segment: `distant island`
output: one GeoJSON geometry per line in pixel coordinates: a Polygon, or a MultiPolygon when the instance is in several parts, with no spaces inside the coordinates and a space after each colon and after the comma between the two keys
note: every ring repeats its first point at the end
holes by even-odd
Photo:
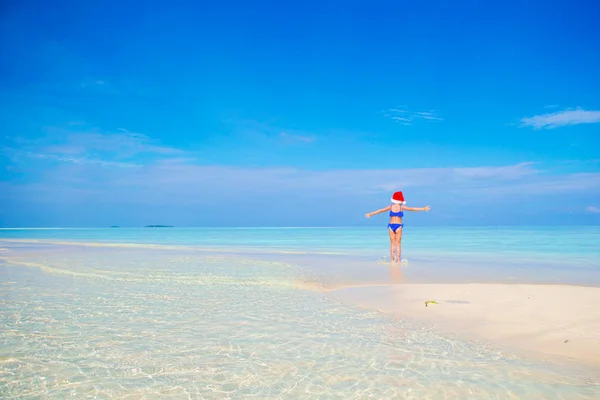
{"type": "Polygon", "coordinates": [[[174,226],[164,225],[147,225],[143,227],[150,228],[169,228],[174,226]]]}
{"type": "Polygon", "coordinates": [[[119,228],[119,226],[110,226],[110,228],[119,228]]]}

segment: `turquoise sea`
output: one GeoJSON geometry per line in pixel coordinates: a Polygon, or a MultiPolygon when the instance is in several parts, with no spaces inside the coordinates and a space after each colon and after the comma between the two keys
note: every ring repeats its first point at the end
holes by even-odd
{"type": "Polygon", "coordinates": [[[600,375],[586,367],[525,359],[493,345],[441,334],[419,323],[342,303],[326,295],[328,290],[350,286],[412,282],[509,282],[554,283],[600,286],[600,227],[443,227],[407,227],[404,232],[403,257],[408,259],[400,281],[390,278],[387,231],[381,228],[187,228],[36,229],[0,229],[0,399],[28,399],[103,398],[108,399],[235,399],[240,398],[283,399],[600,399],[600,375]]]}

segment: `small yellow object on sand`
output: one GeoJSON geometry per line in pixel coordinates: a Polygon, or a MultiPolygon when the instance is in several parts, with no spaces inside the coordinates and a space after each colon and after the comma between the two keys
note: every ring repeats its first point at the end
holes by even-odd
{"type": "Polygon", "coordinates": [[[425,304],[426,308],[427,307],[429,303],[434,304],[438,304],[436,301],[432,300],[428,301],[426,301],[425,304]]]}

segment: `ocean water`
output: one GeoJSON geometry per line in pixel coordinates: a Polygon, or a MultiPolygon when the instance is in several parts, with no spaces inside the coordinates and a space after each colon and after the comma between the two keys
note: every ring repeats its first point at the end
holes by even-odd
{"type": "MultiPolygon", "coordinates": [[[[404,228],[402,257],[408,259],[413,269],[407,270],[405,278],[417,282],[507,282],[562,283],[600,286],[600,227],[409,227],[404,228]]],[[[346,264],[345,274],[353,275],[349,279],[370,279],[373,270],[364,276],[364,265],[389,259],[389,241],[386,226],[377,228],[118,228],[92,229],[0,229],[0,239],[19,241],[23,244],[41,242],[87,244],[91,246],[113,245],[179,249],[191,249],[242,254],[262,254],[271,259],[295,254],[297,263],[309,259],[307,267],[313,267],[326,274],[331,264],[346,264]]],[[[343,279],[335,273],[330,279],[343,279]]]]}
{"type": "MultiPolygon", "coordinates": [[[[439,333],[416,322],[344,304],[326,295],[325,291],[343,286],[391,283],[390,268],[380,259],[388,254],[386,230],[349,228],[197,229],[150,228],[130,229],[105,229],[0,230],[0,398],[33,399],[95,398],[166,399],[288,398],[342,399],[383,398],[433,399],[600,399],[600,376],[583,367],[524,359],[504,349],[439,333]]],[[[405,230],[403,256],[409,260],[401,281],[522,281],[594,284],[600,276],[600,228],[419,228],[405,230]]]]}
{"type": "MultiPolygon", "coordinates": [[[[387,227],[349,228],[120,228],[88,229],[0,229],[0,239],[21,239],[110,243],[127,243],[195,246],[233,250],[260,249],[283,250],[306,252],[331,252],[358,255],[387,255],[388,244],[387,227]]],[[[600,255],[600,248],[597,244],[600,236],[600,226],[569,227],[414,227],[404,227],[403,244],[411,254],[422,256],[452,255],[459,256],[472,255],[515,256],[520,258],[571,261],[581,264],[590,263],[597,265],[600,255]]]]}

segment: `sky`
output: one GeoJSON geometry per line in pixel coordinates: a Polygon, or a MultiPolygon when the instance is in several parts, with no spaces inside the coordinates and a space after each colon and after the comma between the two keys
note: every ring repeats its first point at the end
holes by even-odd
{"type": "Polygon", "coordinates": [[[430,212],[407,215],[406,225],[600,225],[600,29],[597,23],[600,3],[591,1],[401,1],[252,2],[232,1],[62,1],[50,5],[46,1],[12,0],[0,7],[0,227],[95,227],[158,224],[192,226],[386,226],[386,216],[364,219],[364,214],[388,205],[393,191],[403,190],[408,207],[432,206],[430,212]]]}

